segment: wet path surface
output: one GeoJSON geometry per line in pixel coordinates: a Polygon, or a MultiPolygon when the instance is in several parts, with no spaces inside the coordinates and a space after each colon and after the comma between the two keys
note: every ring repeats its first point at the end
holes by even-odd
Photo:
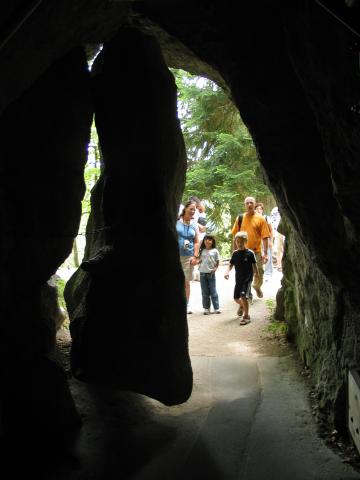
{"type": "Polygon", "coordinates": [[[308,401],[306,387],[299,373],[295,358],[286,355],[281,357],[260,357],[249,359],[239,356],[212,357],[198,356],[193,358],[195,381],[193,395],[185,404],[174,407],[166,407],[154,400],[138,395],[124,392],[115,397],[104,392],[99,395],[89,392],[82,386],[80,405],[85,400],[83,431],[75,450],[79,463],[79,469],[63,479],[103,479],[169,480],[176,479],[277,480],[341,480],[360,479],[359,475],[335,453],[318,437],[308,401]]]}
{"type": "Polygon", "coordinates": [[[63,474],[55,477],[60,480],[115,480],[123,479],[146,480],[214,479],[235,480],[341,480],[360,479],[360,474],[347,464],[318,437],[308,398],[309,392],[296,355],[289,347],[273,339],[266,330],[268,323],[268,307],[280,283],[280,274],[272,284],[264,285],[264,299],[255,299],[251,311],[252,323],[240,327],[232,297],[233,282],[219,279],[218,284],[222,314],[203,316],[199,282],[192,283],[192,305],[194,312],[189,318],[190,351],[194,375],[194,386],[191,398],[182,405],[167,407],[147,397],[133,393],[96,391],[72,379],[70,385],[84,423],[73,452],[75,460],[63,474]]]}

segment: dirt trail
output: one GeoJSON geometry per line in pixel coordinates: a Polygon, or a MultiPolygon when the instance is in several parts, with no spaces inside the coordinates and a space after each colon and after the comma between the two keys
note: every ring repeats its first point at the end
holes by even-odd
{"type": "MultiPolygon", "coordinates": [[[[102,479],[109,468],[117,470],[116,478],[130,478],[123,471],[132,472],[134,467],[131,453],[136,451],[138,479],[171,478],[189,478],[188,474],[199,468],[206,473],[201,478],[212,478],[215,463],[219,478],[266,478],[271,468],[276,478],[311,478],[340,478],[360,478],[318,439],[314,422],[313,412],[308,405],[309,389],[294,355],[285,340],[277,338],[269,331],[269,304],[275,304],[275,297],[281,281],[281,273],[275,271],[271,282],[264,283],[264,299],[255,298],[250,310],[251,322],[241,327],[236,313],[237,307],[232,298],[234,283],[234,271],[227,282],[223,276],[226,267],[221,266],[216,276],[222,314],[203,315],[200,282],[192,282],[191,307],[194,313],[188,316],[190,352],[194,377],[192,396],[182,404],[169,407],[151,398],[128,391],[97,390],[69,376],[69,384],[83,423],[77,452],[80,471],[73,471],[73,461],[69,467],[70,471],[55,477],[59,480],[87,478],[102,479]],[[283,462],[283,456],[278,454],[291,448],[290,462],[283,462]],[[245,465],[249,472],[244,475],[237,470],[239,465],[245,465]],[[261,380],[261,396],[258,390],[261,380]],[[230,467],[232,475],[226,475],[230,467]],[[245,452],[248,457],[240,459],[245,452]]],[[[68,330],[58,335],[58,343],[68,372],[70,340],[68,330]]],[[[331,447],[342,445],[345,460],[356,464],[357,456],[352,447],[331,441],[331,447]]]]}
{"type": "MultiPolygon", "coordinates": [[[[289,354],[289,347],[285,339],[278,337],[268,330],[270,319],[270,305],[275,305],[275,299],[277,291],[280,287],[282,274],[275,269],[271,282],[264,282],[263,288],[264,298],[258,299],[254,291],[253,303],[250,307],[251,322],[244,326],[239,326],[239,318],[236,314],[237,306],[233,299],[233,291],[235,283],[235,273],[231,270],[229,280],[224,279],[225,266],[220,266],[216,274],[218,295],[219,294],[221,314],[203,315],[200,282],[195,281],[191,282],[191,292],[190,305],[193,313],[187,316],[189,329],[189,348],[191,356],[209,356],[240,355],[249,357],[264,356],[280,356],[289,354]]],[[[57,336],[57,342],[63,357],[62,362],[68,372],[70,368],[69,362],[70,336],[68,329],[60,329],[57,336]]]]}
{"type": "Polygon", "coordinates": [[[250,306],[250,312],[251,322],[247,325],[239,326],[239,318],[236,314],[237,306],[233,299],[233,291],[235,283],[234,271],[231,271],[229,280],[224,279],[225,266],[220,266],[216,274],[218,295],[219,294],[221,314],[203,315],[201,296],[200,282],[194,281],[191,284],[190,306],[193,313],[188,316],[189,333],[190,355],[210,356],[241,355],[251,357],[263,355],[272,356],[281,356],[289,353],[289,347],[285,341],[281,340],[268,330],[270,311],[270,304],[275,305],[276,292],[281,286],[282,272],[274,271],[271,281],[264,283],[263,288],[264,298],[258,299],[254,291],[253,305],[250,306]]]}

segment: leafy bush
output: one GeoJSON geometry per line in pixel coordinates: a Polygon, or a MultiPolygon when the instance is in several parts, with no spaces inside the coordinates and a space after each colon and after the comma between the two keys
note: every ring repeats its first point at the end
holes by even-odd
{"type": "Polygon", "coordinates": [[[266,301],[266,305],[268,309],[270,322],[268,326],[267,324],[266,330],[271,333],[274,337],[286,337],[288,329],[288,325],[286,322],[274,320],[273,316],[275,311],[276,305],[275,299],[267,299],[266,301]]]}
{"type": "Polygon", "coordinates": [[[64,298],[64,291],[65,285],[66,283],[64,279],[60,278],[57,281],[58,296],[59,304],[66,312],[66,304],[64,298]]]}
{"type": "Polygon", "coordinates": [[[281,321],[271,320],[268,326],[267,327],[267,331],[271,333],[276,337],[285,337],[287,334],[288,328],[288,324],[285,322],[281,321]]]}

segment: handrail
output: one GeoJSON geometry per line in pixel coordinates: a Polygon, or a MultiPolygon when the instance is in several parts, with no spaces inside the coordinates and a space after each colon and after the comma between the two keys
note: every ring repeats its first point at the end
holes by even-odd
{"type": "Polygon", "coordinates": [[[360,32],[358,32],[344,20],[341,18],[333,11],[322,2],[319,0],[315,0],[316,3],[331,15],[341,23],[347,28],[354,34],[359,37],[360,37],[360,32]]]}
{"type": "Polygon", "coordinates": [[[0,50],[4,47],[13,36],[20,28],[24,23],[32,14],[39,6],[42,2],[42,0],[36,0],[33,5],[29,7],[28,11],[25,14],[7,36],[1,41],[0,46],[0,50]]]}

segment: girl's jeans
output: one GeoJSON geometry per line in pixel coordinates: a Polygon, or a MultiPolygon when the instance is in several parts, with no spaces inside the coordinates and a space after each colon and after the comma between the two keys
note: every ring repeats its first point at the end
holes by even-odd
{"type": "Polygon", "coordinates": [[[218,294],[216,288],[216,278],[215,273],[204,273],[200,272],[200,281],[202,296],[202,304],[204,309],[210,309],[211,304],[210,301],[210,297],[212,302],[214,310],[219,310],[219,301],[218,294]]]}

